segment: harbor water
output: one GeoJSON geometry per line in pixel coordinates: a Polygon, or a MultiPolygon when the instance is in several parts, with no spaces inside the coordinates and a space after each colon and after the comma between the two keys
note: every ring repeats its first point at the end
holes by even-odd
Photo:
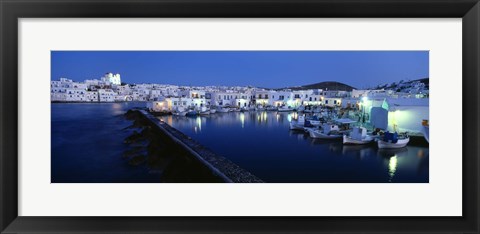
{"type": "Polygon", "coordinates": [[[190,117],[168,116],[158,117],[215,152],[227,158],[267,182],[286,183],[396,183],[429,183],[429,146],[411,145],[401,149],[378,149],[376,145],[361,146],[343,145],[342,140],[331,140],[313,139],[302,131],[295,131],[289,130],[289,123],[292,119],[297,118],[298,113],[274,112],[242,112],[216,113],[209,116],[190,117]]]}
{"type": "Polygon", "coordinates": [[[126,128],[131,125],[131,121],[126,120],[123,115],[128,109],[145,106],[145,103],[51,103],[51,183],[60,183],[138,183],[159,182],[161,174],[157,171],[149,169],[146,165],[131,166],[126,159],[122,158],[122,154],[129,148],[122,142],[134,131],[126,128]]]}
{"type": "MultiPolygon", "coordinates": [[[[378,150],[376,146],[346,146],[340,141],[314,140],[302,131],[289,131],[289,121],[296,117],[297,113],[257,112],[233,112],[229,113],[216,113],[209,116],[193,117],[165,116],[159,118],[218,154],[227,158],[266,182],[287,183],[342,183],[346,182],[383,183],[429,183],[429,153],[428,146],[410,145],[405,148],[396,150],[378,150]]],[[[128,128],[132,123],[122,115],[128,110],[135,107],[144,107],[146,103],[135,103],[51,103],[51,115],[52,183],[105,183],[120,182],[151,183],[160,181],[161,172],[144,165],[132,166],[122,155],[129,147],[122,142],[134,131],[128,128]]]]}

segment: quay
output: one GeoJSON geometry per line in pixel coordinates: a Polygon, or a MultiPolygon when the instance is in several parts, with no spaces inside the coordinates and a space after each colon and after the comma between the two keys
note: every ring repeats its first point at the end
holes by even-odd
{"type": "Polygon", "coordinates": [[[134,109],[133,112],[138,112],[143,119],[163,138],[170,142],[182,152],[181,155],[185,155],[190,160],[196,161],[205,170],[212,174],[208,176],[214,177],[216,181],[230,183],[263,183],[263,181],[251,173],[222,156],[218,155],[196,141],[176,129],[161,121],[145,110],[138,109],[134,109]]]}

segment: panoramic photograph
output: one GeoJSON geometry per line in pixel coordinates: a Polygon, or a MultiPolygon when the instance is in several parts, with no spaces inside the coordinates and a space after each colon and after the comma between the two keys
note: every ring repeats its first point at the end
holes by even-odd
{"type": "Polygon", "coordinates": [[[429,51],[51,51],[51,72],[50,89],[51,111],[51,183],[429,183],[429,51]]]}

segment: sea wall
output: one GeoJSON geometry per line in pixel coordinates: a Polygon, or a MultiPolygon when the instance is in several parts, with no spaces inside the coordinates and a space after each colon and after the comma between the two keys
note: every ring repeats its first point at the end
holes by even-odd
{"type": "Polygon", "coordinates": [[[167,166],[162,176],[162,182],[216,182],[239,183],[259,183],[263,181],[244,169],[227,159],[213,152],[207,148],[176,129],[163,122],[145,110],[130,110],[127,115],[132,119],[141,125],[149,131],[151,140],[161,141],[162,145],[169,148],[168,152],[174,159],[167,166]]]}

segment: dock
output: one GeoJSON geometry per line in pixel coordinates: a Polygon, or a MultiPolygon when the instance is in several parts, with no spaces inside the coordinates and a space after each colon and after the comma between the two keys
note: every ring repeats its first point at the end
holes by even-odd
{"type": "Polygon", "coordinates": [[[211,173],[211,175],[221,182],[230,183],[263,183],[263,181],[248,171],[242,168],[226,158],[215,153],[183,133],[157,118],[145,110],[137,109],[139,110],[132,110],[140,113],[144,120],[161,135],[169,141],[176,147],[185,152],[181,155],[186,155],[186,157],[197,162],[203,167],[211,173]]]}

